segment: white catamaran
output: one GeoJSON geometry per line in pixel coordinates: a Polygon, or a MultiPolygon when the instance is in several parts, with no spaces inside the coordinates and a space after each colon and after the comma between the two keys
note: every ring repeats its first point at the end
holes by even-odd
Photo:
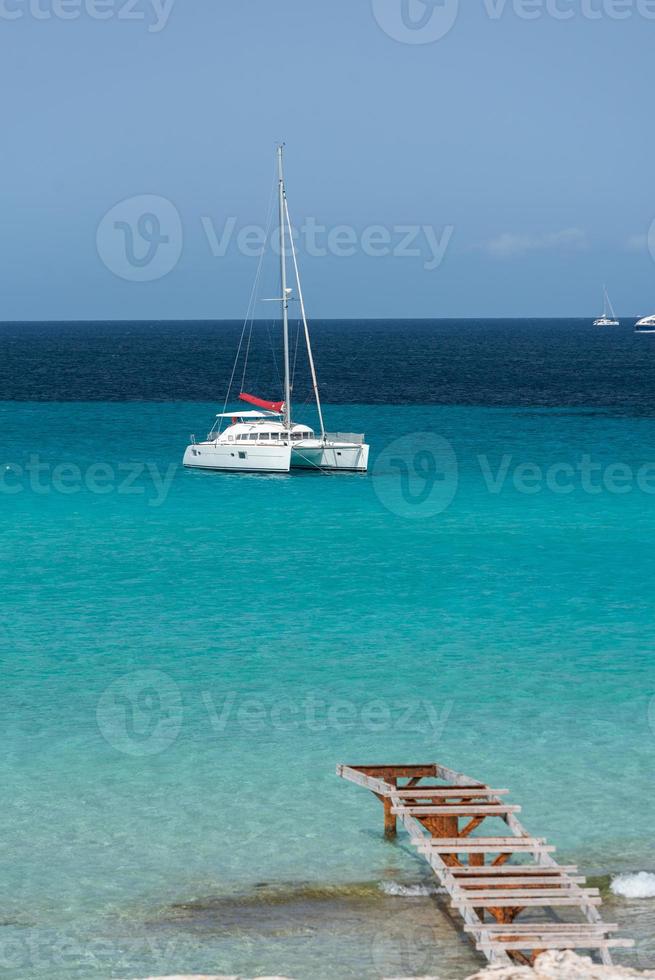
{"type": "Polygon", "coordinates": [[[241,392],[239,399],[257,407],[258,411],[224,411],[217,416],[215,424],[204,442],[196,442],[194,437],[184,453],[184,466],[213,470],[265,473],[287,473],[293,468],[321,471],[346,471],[365,472],[368,467],[369,446],[364,441],[364,435],[349,433],[327,433],[325,429],[317,379],[286,193],[283,166],[283,145],[278,150],[278,182],[280,241],[280,298],[283,331],[284,401],[269,401],[241,392]],[[289,307],[294,291],[288,286],[288,252],[292,261],[313,389],[321,432],[317,435],[309,426],[293,422],[291,405],[292,385],[290,370],[289,307]],[[232,423],[222,430],[223,421],[230,419],[232,423]]]}
{"type": "Polygon", "coordinates": [[[608,294],[607,289],[604,285],[603,290],[603,300],[604,298],[603,314],[593,322],[593,326],[619,326],[621,322],[617,319],[608,294]]]}

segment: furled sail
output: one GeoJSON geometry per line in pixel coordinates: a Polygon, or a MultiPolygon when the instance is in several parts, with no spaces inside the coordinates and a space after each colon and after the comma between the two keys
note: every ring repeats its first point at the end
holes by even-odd
{"type": "Polygon", "coordinates": [[[275,413],[280,414],[284,411],[284,401],[274,402],[262,399],[246,393],[241,393],[239,396],[240,399],[248,403],[275,413]]]}

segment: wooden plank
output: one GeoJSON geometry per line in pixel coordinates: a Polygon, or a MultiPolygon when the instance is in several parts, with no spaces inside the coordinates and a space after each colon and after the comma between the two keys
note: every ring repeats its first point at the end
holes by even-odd
{"type": "Polygon", "coordinates": [[[486,908],[493,907],[501,908],[530,907],[579,907],[600,905],[602,900],[598,897],[591,897],[587,898],[578,896],[543,898],[523,898],[519,899],[503,897],[503,898],[494,897],[482,899],[479,895],[463,898],[451,898],[451,904],[472,907],[484,906],[486,908]]]}
{"type": "Polygon", "coordinates": [[[394,787],[383,780],[372,777],[349,767],[343,766],[337,766],[337,773],[340,777],[368,789],[381,796],[389,796],[394,787]]]}
{"type": "Polygon", "coordinates": [[[508,889],[500,886],[496,889],[480,890],[472,890],[464,893],[470,895],[472,899],[496,897],[518,899],[532,897],[538,898],[547,897],[571,897],[580,900],[575,904],[583,904],[586,897],[599,895],[598,889],[574,890],[560,888],[556,889],[538,886],[529,890],[520,886],[508,889]]]}
{"type": "Polygon", "coordinates": [[[469,844],[441,845],[435,840],[426,845],[418,845],[419,850],[444,854],[474,854],[497,853],[504,854],[510,851],[517,854],[526,854],[530,853],[543,854],[554,852],[556,848],[552,845],[479,845],[469,844]]]}
{"type": "Polygon", "coordinates": [[[379,777],[390,776],[398,778],[409,778],[418,777],[437,776],[436,763],[425,764],[409,765],[405,764],[393,765],[350,765],[344,766],[344,768],[358,771],[365,774],[379,777]]]}
{"type": "MultiPolygon", "coordinates": [[[[465,878],[471,875],[484,875],[492,878],[518,874],[523,875],[557,875],[573,873],[578,870],[575,864],[557,864],[551,867],[539,864],[506,864],[502,868],[488,864],[481,868],[451,868],[451,873],[457,878],[465,878]]],[[[587,880],[582,877],[582,881],[587,880]]]]}
{"type": "MultiPolygon", "coordinates": [[[[544,876],[531,875],[518,877],[506,876],[498,879],[498,887],[513,885],[529,886],[537,884],[566,887],[586,883],[586,878],[580,876],[576,877],[558,876],[554,875],[544,876]]],[[[477,886],[494,887],[494,880],[488,876],[478,877],[470,876],[457,880],[459,887],[470,888],[477,886]]]]}
{"type": "MultiPolygon", "coordinates": [[[[629,948],[634,945],[634,940],[615,938],[606,939],[590,937],[581,939],[565,936],[544,938],[537,935],[531,937],[526,937],[522,940],[490,942],[491,949],[500,947],[505,950],[520,950],[534,948],[541,950],[554,949],[586,949],[629,948]]],[[[484,943],[477,943],[476,948],[482,950],[488,945],[484,943]]]]}
{"type": "Polygon", "coordinates": [[[494,846],[513,846],[517,844],[526,846],[546,844],[546,838],[536,837],[500,837],[488,836],[480,837],[466,837],[436,838],[428,839],[427,843],[434,846],[449,845],[470,845],[481,846],[485,845],[494,846]]]}
{"type": "Polygon", "coordinates": [[[543,933],[553,932],[557,934],[572,933],[580,931],[602,933],[617,931],[620,927],[615,923],[591,923],[590,922],[568,923],[540,922],[503,924],[499,923],[481,923],[477,925],[464,925],[463,930],[469,932],[478,932],[482,931],[490,933],[493,939],[493,933],[508,934],[517,934],[526,933],[531,935],[536,932],[543,933]]]}
{"type": "Polygon", "coordinates": [[[571,865],[561,865],[545,866],[532,864],[530,865],[516,865],[472,867],[456,867],[451,869],[451,872],[456,878],[483,875],[491,877],[510,875],[554,875],[574,873],[578,871],[578,867],[571,865]]]}
{"type": "Polygon", "coordinates": [[[436,762],[435,767],[437,777],[447,782],[459,785],[482,786],[486,786],[487,784],[444,766],[436,762]]]}
{"type": "Polygon", "coordinates": [[[484,788],[476,789],[461,789],[457,787],[423,787],[419,786],[407,789],[398,787],[394,795],[404,798],[448,798],[452,797],[461,798],[469,798],[494,797],[509,794],[509,789],[488,789],[484,788]]]}
{"type": "Polygon", "coordinates": [[[452,816],[475,816],[479,815],[490,816],[499,816],[510,813],[519,813],[521,809],[520,805],[498,804],[492,804],[450,805],[449,804],[433,806],[395,806],[392,811],[397,814],[405,814],[414,816],[429,815],[452,816]]]}

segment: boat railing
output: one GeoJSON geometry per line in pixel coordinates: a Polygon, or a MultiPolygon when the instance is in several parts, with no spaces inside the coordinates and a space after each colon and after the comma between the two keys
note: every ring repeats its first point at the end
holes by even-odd
{"type": "Polygon", "coordinates": [[[352,443],[358,445],[363,445],[365,438],[365,434],[361,434],[345,432],[325,432],[325,438],[329,441],[352,443]]]}

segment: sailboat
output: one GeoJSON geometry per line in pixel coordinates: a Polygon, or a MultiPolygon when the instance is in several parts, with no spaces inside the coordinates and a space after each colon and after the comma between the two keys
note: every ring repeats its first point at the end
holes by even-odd
{"type": "Polygon", "coordinates": [[[619,326],[621,322],[617,319],[608,294],[607,289],[604,285],[603,290],[603,297],[604,301],[603,310],[603,314],[593,322],[593,326],[619,326]]]}
{"type": "Polygon", "coordinates": [[[242,392],[238,399],[254,407],[246,411],[239,409],[219,413],[212,429],[204,441],[196,442],[193,435],[184,455],[183,464],[188,467],[220,471],[232,471],[252,473],[287,473],[292,469],[322,471],[367,472],[369,448],[362,433],[326,432],[303,293],[286,192],[283,162],[283,144],[277,148],[278,192],[280,244],[280,296],[273,301],[280,303],[282,325],[284,374],[283,400],[270,400],[242,392]],[[289,304],[294,299],[298,301],[320,430],[317,434],[310,426],[294,421],[292,414],[292,383],[290,365],[289,304]],[[288,268],[291,258],[297,294],[288,284],[288,268]],[[226,419],[231,422],[223,429],[226,419]]]}

